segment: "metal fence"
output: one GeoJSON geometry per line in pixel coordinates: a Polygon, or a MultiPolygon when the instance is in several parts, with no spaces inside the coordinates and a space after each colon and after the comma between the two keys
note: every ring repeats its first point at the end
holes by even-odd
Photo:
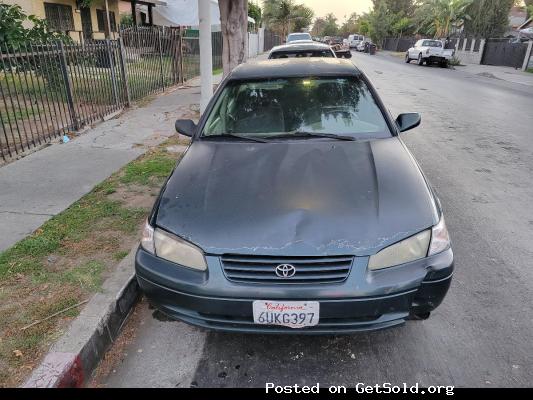
{"type": "Polygon", "coordinates": [[[509,38],[491,38],[486,41],[481,63],[486,65],[505,66],[513,67],[517,69],[522,68],[527,53],[528,47],[528,42],[514,42],[509,40],[509,38]]]}
{"type": "Polygon", "coordinates": [[[264,45],[263,49],[265,52],[270,50],[275,46],[282,44],[282,40],[280,36],[276,34],[272,31],[266,29],[264,33],[264,45]]]}
{"type": "Polygon", "coordinates": [[[394,38],[390,37],[384,39],[382,47],[383,50],[399,52],[406,52],[409,48],[413,46],[417,39],[412,37],[394,38]]]}
{"type": "MultiPolygon", "coordinates": [[[[133,101],[155,93],[199,75],[199,40],[197,35],[189,34],[178,28],[138,27],[121,29],[119,40],[88,41],[84,43],[68,43],[56,42],[43,44],[27,43],[14,50],[0,42],[0,164],[32,148],[45,144],[58,137],[69,134],[119,111],[133,101]]],[[[213,32],[213,69],[222,69],[222,32],[213,32]]]]}
{"type": "MultiPolygon", "coordinates": [[[[184,32],[182,51],[183,51],[183,69],[184,79],[187,80],[199,75],[200,67],[199,35],[197,30],[192,30],[190,29],[184,32]]],[[[212,32],[212,58],[213,70],[216,71],[222,69],[222,48],[223,44],[222,37],[222,32],[212,32]]]]}

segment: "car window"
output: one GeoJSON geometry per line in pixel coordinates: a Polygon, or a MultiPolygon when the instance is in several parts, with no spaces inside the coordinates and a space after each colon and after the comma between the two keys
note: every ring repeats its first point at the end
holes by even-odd
{"type": "Polygon", "coordinates": [[[366,139],[390,137],[391,135],[384,117],[365,82],[356,77],[323,77],[319,78],[297,78],[247,81],[230,81],[219,96],[207,120],[202,132],[202,136],[215,136],[227,133],[253,137],[268,137],[286,133],[305,132],[350,135],[360,139],[366,139]]]}
{"type": "Polygon", "coordinates": [[[282,51],[272,52],[269,57],[270,59],[291,58],[314,57],[335,57],[331,50],[327,49],[323,50],[310,50],[288,51],[282,51]]]}
{"type": "Polygon", "coordinates": [[[442,47],[442,43],[440,41],[434,40],[427,40],[423,42],[423,46],[430,47],[442,47]]]}
{"type": "Polygon", "coordinates": [[[311,36],[307,33],[300,33],[298,34],[292,34],[288,35],[288,37],[287,41],[304,40],[311,40],[311,36]]]}

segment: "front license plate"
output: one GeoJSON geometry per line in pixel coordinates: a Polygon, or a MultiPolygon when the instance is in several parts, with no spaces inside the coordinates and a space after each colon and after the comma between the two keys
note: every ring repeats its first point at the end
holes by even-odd
{"type": "Polygon", "coordinates": [[[283,302],[264,300],[258,300],[253,302],[253,311],[254,323],[266,325],[279,325],[294,328],[300,328],[317,325],[319,321],[319,302],[313,301],[305,301],[283,302]]]}

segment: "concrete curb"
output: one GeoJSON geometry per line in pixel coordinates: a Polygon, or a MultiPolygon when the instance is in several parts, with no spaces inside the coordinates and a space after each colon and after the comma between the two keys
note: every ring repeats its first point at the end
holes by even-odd
{"type": "Polygon", "coordinates": [[[94,295],[80,314],[72,323],[68,330],[53,346],[40,365],[22,387],[29,388],[80,387],[84,384],[118,335],[126,319],[139,296],[139,289],[134,272],[134,259],[137,246],[135,246],[116,268],[111,277],[104,282],[101,292],[94,295]]]}

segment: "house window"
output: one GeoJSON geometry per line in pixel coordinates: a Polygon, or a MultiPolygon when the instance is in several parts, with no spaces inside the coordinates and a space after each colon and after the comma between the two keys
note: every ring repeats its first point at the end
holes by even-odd
{"type": "Polygon", "coordinates": [[[61,31],[65,32],[74,30],[74,26],[72,8],[71,6],[67,5],[48,3],[44,3],[45,13],[46,20],[51,30],[57,31],[61,31]]]}
{"type": "MultiPolygon", "coordinates": [[[[97,17],[98,30],[101,32],[105,32],[106,19],[105,10],[96,9],[97,17]]],[[[109,11],[109,16],[111,28],[112,33],[117,31],[116,27],[116,23],[115,14],[113,11],[109,11]]]]}

